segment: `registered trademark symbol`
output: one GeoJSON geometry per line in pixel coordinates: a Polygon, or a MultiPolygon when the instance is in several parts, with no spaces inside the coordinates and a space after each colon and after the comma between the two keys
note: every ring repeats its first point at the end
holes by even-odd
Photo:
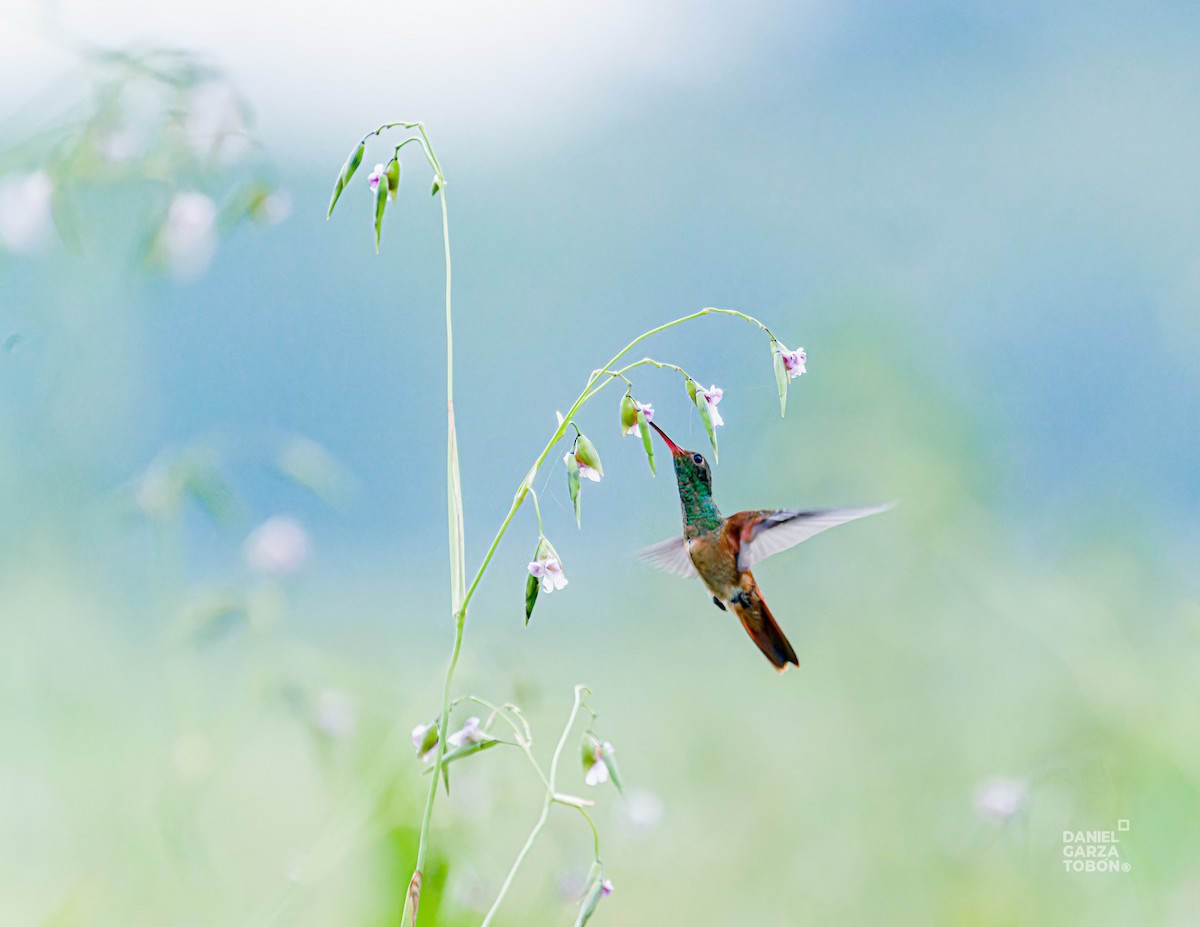
{"type": "Polygon", "coordinates": [[[1127,862],[1122,862],[1122,872],[1128,873],[1131,869],[1131,864],[1127,862]]]}

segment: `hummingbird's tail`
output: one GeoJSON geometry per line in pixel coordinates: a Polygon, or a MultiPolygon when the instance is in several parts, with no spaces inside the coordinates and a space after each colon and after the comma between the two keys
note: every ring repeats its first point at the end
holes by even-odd
{"type": "Polygon", "coordinates": [[[782,674],[790,664],[799,665],[795,652],[767,606],[756,583],[750,589],[742,592],[730,602],[730,606],[751,638],[776,669],[782,674]]]}

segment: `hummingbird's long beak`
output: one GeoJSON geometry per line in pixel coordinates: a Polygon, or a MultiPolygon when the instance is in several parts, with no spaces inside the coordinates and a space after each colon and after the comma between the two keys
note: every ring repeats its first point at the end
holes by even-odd
{"type": "Polygon", "coordinates": [[[659,426],[652,422],[648,422],[659,434],[673,454],[682,454],[686,452],[676,445],[662,430],[659,426]]]}

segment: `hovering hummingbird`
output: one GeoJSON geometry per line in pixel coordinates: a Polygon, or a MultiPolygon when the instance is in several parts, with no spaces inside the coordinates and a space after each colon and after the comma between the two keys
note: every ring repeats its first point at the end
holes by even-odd
{"type": "Polygon", "coordinates": [[[650,423],[666,443],[672,454],[684,520],[684,533],[639,551],[639,557],[655,568],[686,577],[699,576],[713,596],[713,603],[723,611],[731,608],[757,646],[780,673],[790,664],[799,665],[794,651],[767,606],[750,567],[769,556],[789,548],[829,528],[892,508],[890,503],[871,507],[815,510],[749,510],[723,518],[713,501],[711,472],[704,455],[678,447],[654,422],[650,423]]]}

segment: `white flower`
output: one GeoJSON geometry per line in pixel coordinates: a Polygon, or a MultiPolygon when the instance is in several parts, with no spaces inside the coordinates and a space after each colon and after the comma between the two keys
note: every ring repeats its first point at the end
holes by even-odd
{"type": "Polygon", "coordinates": [[[607,782],[610,777],[608,767],[604,760],[604,754],[613,752],[613,747],[609,742],[597,743],[594,752],[594,760],[586,772],[585,777],[586,784],[593,786],[607,782]]]}
{"type": "Polygon", "coordinates": [[[419,755],[422,762],[431,762],[435,755],[438,742],[436,724],[418,724],[412,731],[412,741],[419,755]]]}
{"type": "Polygon", "coordinates": [[[711,420],[714,427],[720,426],[724,424],[722,416],[716,407],[723,397],[723,390],[713,385],[709,389],[697,388],[697,394],[703,398],[707,403],[711,420]]]}
{"type": "Polygon", "coordinates": [[[663,801],[652,792],[641,789],[629,791],[625,805],[627,816],[634,829],[641,833],[647,833],[654,829],[662,818],[663,810],[663,801]]]}
{"type": "Polygon", "coordinates": [[[340,740],[352,734],[357,726],[358,716],[354,702],[346,693],[336,690],[328,689],[321,692],[314,702],[311,721],[314,727],[321,733],[333,740],[340,740]]]}
{"type": "Polygon", "coordinates": [[[385,166],[381,163],[377,163],[368,176],[368,184],[372,193],[376,193],[379,184],[385,173],[385,166]]]}
{"type": "Polygon", "coordinates": [[[601,883],[601,893],[602,897],[606,897],[612,893],[614,888],[612,881],[608,879],[604,879],[601,883]]]}
{"type": "MultiPolygon", "coordinates": [[[[632,402],[636,411],[642,411],[648,424],[653,419],[654,411],[652,404],[649,403],[643,404],[635,400],[632,402]]],[[[638,433],[639,429],[636,421],[624,431],[626,435],[638,433]]]]}
{"type": "Polygon", "coordinates": [[[476,717],[470,717],[459,731],[450,734],[447,740],[448,746],[459,747],[468,744],[476,744],[481,743],[491,738],[479,727],[480,718],[476,717]]]}
{"type": "Polygon", "coordinates": [[[166,261],[172,272],[181,277],[195,277],[207,267],[217,249],[217,235],[216,230],[217,208],[213,200],[205,194],[194,192],[182,192],[175,195],[170,204],[167,217],[161,233],[161,241],[166,261]]]}
{"type": "Polygon", "coordinates": [[[268,194],[258,203],[256,215],[262,221],[271,225],[279,224],[288,218],[292,211],[292,198],[290,194],[284,191],[273,191],[268,194]]]}
{"type": "Polygon", "coordinates": [[[803,347],[799,347],[796,351],[789,351],[782,343],[776,342],[776,352],[783,361],[789,379],[799,377],[806,372],[805,366],[807,358],[803,347]]]}
{"type": "Polygon", "coordinates": [[[312,554],[307,532],[296,520],[277,516],[269,519],[253,531],[246,540],[244,549],[247,562],[254,569],[260,572],[277,575],[284,575],[296,572],[306,564],[312,554]]]}
{"type": "Polygon", "coordinates": [[[997,824],[1002,824],[1022,813],[1028,804],[1028,787],[1023,781],[1006,778],[994,778],[981,784],[975,794],[975,810],[980,817],[997,824]]]}
{"type": "Polygon", "coordinates": [[[549,554],[545,554],[535,561],[528,563],[528,572],[533,576],[541,579],[543,591],[548,594],[556,590],[560,590],[568,584],[561,565],[557,558],[549,554]]]}
{"type": "Polygon", "coordinates": [[[51,206],[55,187],[49,176],[43,171],[39,170],[26,174],[9,175],[0,181],[0,248],[19,253],[33,253],[45,245],[54,230],[51,206]]]}
{"type": "MultiPolygon", "coordinates": [[[[579,469],[579,476],[595,482],[600,482],[601,474],[596,469],[584,463],[576,457],[579,469]]],[[[569,465],[570,460],[574,455],[570,451],[564,457],[564,463],[569,465]]]]}

